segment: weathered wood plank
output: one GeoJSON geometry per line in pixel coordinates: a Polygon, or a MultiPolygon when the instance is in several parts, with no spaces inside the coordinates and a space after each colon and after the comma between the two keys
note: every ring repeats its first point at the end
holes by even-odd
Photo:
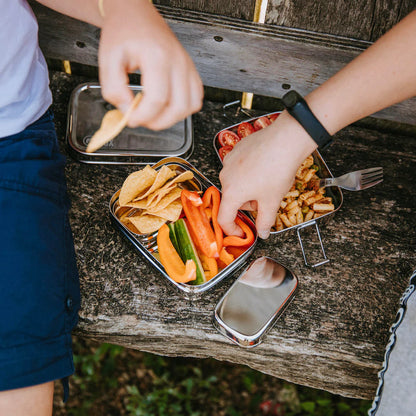
{"type": "Polygon", "coordinates": [[[370,35],[373,17],[374,1],[360,0],[343,0],[327,1],[305,0],[292,0],[287,2],[279,0],[270,0],[266,16],[266,23],[288,27],[304,29],[319,32],[365,40],[371,40],[370,35]]]}
{"type": "MultiPolygon", "coordinates": [[[[327,79],[350,61],[369,45],[369,43],[350,39],[266,25],[262,25],[198,13],[180,11],[169,8],[161,8],[169,23],[194,60],[205,85],[237,91],[247,91],[266,96],[281,97],[290,86],[296,89],[302,94],[308,93],[327,79]]],[[[99,34],[98,29],[52,11],[34,2],[33,6],[40,23],[40,44],[47,57],[69,60],[96,66],[99,34]]],[[[416,100],[412,99],[378,113],[377,117],[409,123],[416,124],[416,100]]]]}
{"type": "Polygon", "coordinates": [[[256,0],[230,0],[228,1],[218,0],[155,0],[152,2],[156,5],[168,6],[200,12],[210,13],[252,21],[253,19],[256,0]]]}
{"type": "MultiPolygon", "coordinates": [[[[416,139],[408,137],[352,126],[337,134],[334,143],[323,155],[334,175],[361,168],[382,165],[385,170],[385,182],[364,192],[344,193],[344,204],[330,222],[321,228],[324,244],[331,263],[313,270],[305,267],[296,235],[273,236],[267,241],[258,243],[253,256],[269,255],[290,266],[300,278],[300,291],[286,312],[259,347],[249,350],[233,345],[214,329],[212,321],[214,307],[234,278],[228,279],[197,301],[187,301],[121,236],[111,223],[108,214],[108,204],[111,197],[135,167],[82,165],[70,158],[67,168],[69,191],[72,200],[71,223],[73,229],[83,296],[78,333],[93,338],[163,355],[175,356],[210,357],[245,365],[268,374],[300,384],[355,398],[371,398],[374,394],[390,325],[394,319],[399,299],[416,264],[415,252],[416,232],[414,173],[416,169],[416,139]]],[[[212,140],[216,132],[231,123],[222,117],[222,103],[206,102],[202,111],[194,116],[195,150],[190,161],[217,185],[221,166],[212,146],[212,140]]],[[[70,92],[87,79],[55,73],[51,77],[58,134],[62,144],[65,136],[67,105],[70,92]]],[[[314,235],[306,233],[306,242],[314,235]]]]}
{"type": "Polygon", "coordinates": [[[369,40],[375,41],[376,40],[408,14],[416,8],[416,0],[379,0],[375,2],[373,17],[370,36],[369,40]]]}
{"type": "Polygon", "coordinates": [[[362,0],[343,0],[327,1],[305,0],[292,0],[288,2],[279,0],[270,0],[266,16],[266,23],[336,35],[371,41],[375,41],[415,8],[416,4],[414,0],[374,0],[370,1],[362,0]]]}

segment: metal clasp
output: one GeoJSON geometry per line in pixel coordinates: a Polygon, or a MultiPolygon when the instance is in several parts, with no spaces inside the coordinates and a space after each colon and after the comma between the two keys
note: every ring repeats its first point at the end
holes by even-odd
{"type": "Polygon", "coordinates": [[[318,225],[316,221],[312,221],[298,227],[297,230],[297,234],[298,238],[301,248],[304,259],[305,265],[308,266],[313,267],[317,267],[327,263],[330,261],[327,257],[325,252],[320,233],[318,225]],[[312,225],[314,225],[317,233],[323,256],[324,260],[321,261],[312,265],[308,263],[302,240],[300,233],[300,230],[308,227],[312,225]]]}
{"type": "Polygon", "coordinates": [[[252,110],[243,108],[241,105],[241,100],[237,100],[224,104],[223,107],[223,117],[230,121],[230,122],[235,123],[237,118],[243,114],[245,118],[246,117],[253,118],[255,113],[252,110]],[[227,114],[227,110],[228,111],[234,107],[236,107],[235,111],[231,116],[227,114]]]}

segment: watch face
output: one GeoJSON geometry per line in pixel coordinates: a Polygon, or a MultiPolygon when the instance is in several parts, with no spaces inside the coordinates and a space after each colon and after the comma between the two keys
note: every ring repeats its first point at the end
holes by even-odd
{"type": "Polygon", "coordinates": [[[285,106],[290,108],[293,107],[302,97],[294,90],[292,90],[290,91],[284,95],[282,99],[285,106]]]}

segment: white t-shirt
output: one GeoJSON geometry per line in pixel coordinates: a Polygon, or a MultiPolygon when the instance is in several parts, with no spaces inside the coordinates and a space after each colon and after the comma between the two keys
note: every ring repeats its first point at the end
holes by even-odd
{"type": "Polygon", "coordinates": [[[38,45],[38,27],[36,19],[26,0],[0,0],[0,138],[20,132],[42,115],[52,103],[52,97],[49,88],[49,81],[47,65],[38,45]]]}

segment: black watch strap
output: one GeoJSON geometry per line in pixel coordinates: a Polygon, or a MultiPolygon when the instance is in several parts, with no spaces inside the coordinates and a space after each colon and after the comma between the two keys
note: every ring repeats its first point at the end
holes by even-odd
{"type": "Polygon", "coordinates": [[[302,126],[305,130],[317,144],[319,149],[324,149],[332,143],[332,138],[331,136],[324,127],[314,115],[306,102],[300,94],[293,90],[291,90],[283,96],[282,100],[285,107],[291,116],[295,118],[302,126]]]}

